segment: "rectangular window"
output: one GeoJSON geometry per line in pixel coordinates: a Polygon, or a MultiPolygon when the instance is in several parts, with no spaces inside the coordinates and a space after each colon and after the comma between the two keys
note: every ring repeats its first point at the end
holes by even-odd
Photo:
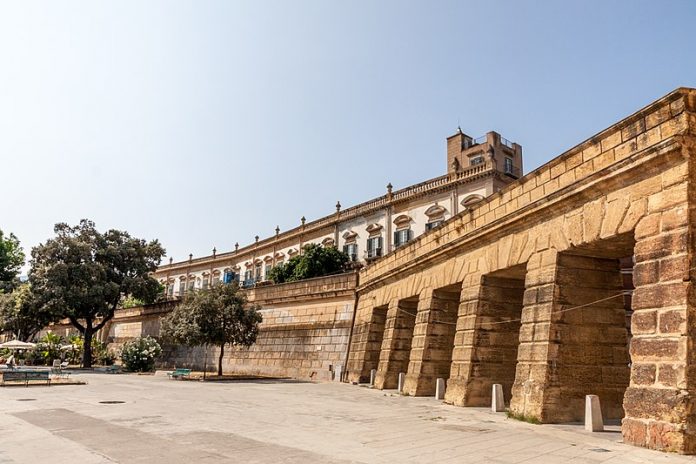
{"type": "Polygon", "coordinates": [[[226,271],[223,276],[223,283],[227,284],[231,283],[234,279],[234,273],[230,271],[226,271]]]}
{"type": "Polygon", "coordinates": [[[190,279],[188,283],[188,290],[194,290],[195,288],[195,279],[190,279]]]}
{"type": "Polygon", "coordinates": [[[373,258],[377,257],[382,256],[382,239],[381,235],[376,237],[372,237],[367,240],[367,258],[373,258]]]}
{"type": "Polygon", "coordinates": [[[513,161],[510,157],[505,157],[504,162],[504,172],[507,174],[513,174],[513,161]]]}
{"type": "Polygon", "coordinates": [[[273,266],[269,263],[267,263],[265,267],[265,280],[269,280],[270,278],[270,273],[272,269],[273,266]]]}
{"type": "Polygon", "coordinates": [[[345,244],[343,248],[344,253],[348,254],[349,260],[354,262],[358,260],[357,259],[358,248],[356,243],[352,243],[348,244],[345,244]]]}
{"type": "Polygon", "coordinates": [[[220,277],[219,275],[215,275],[213,278],[212,283],[214,285],[218,284],[220,281],[220,277]]]}
{"type": "Polygon", "coordinates": [[[425,227],[426,231],[428,231],[440,226],[441,225],[443,221],[441,220],[436,220],[438,221],[434,221],[427,223],[426,223],[425,227]]]}
{"type": "Polygon", "coordinates": [[[207,276],[206,275],[203,279],[202,283],[202,287],[203,289],[207,289],[209,286],[209,277],[207,276]]]}
{"type": "Polygon", "coordinates": [[[174,290],[174,285],[173,283],[169,283],[167,289],[167,293],[169,296],[173,296],[174,290]]]}
{"type": "Polygon", "coordinates": [[[411,240],[412,236],[412,231],[409,229],[401,229],[403,230],[398,230],[394,232],[394,243],[395,247],[399,247],[411,240]]]}
{"type": "Polygon", "coordinates": [[[181,296],[185,293],[186,289],[186,284],[184,280],[180,280],[179,287],[179,295],[181,296]]]}
{"type": "Polygon", "coordinates": [[[473,157],[470,160],[470,165],[473,166],[483,164],[484,161],[483,156],[479,156],[481,155],[473,157]]]}
{"type": "Polygon", "coordinates": [[[262,266],[261,264],[257,264],[255,268],[255,279],[257,282],[262,280],[262,266]]]}
{"type": "Polygon", "coordinates": [[[253,277],[253,269],[249,269],[245,271],[244,281],[242,285],[244,287],[250,287],[254,285],[255,281],[253,277]]]}

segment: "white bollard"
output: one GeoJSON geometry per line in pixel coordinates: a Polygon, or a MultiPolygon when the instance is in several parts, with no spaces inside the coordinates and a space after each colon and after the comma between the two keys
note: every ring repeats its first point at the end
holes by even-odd
{"type": "Polygon", "coordinates": [[[492,399],[491,410],[494,412],[504,412],[505,410],[504,396],[501,384],[493,384],[492,389],[492,399]]]}
{"type": "Polygon", "coordinates": [[[398,376],[398,385],[397,389],[399,393],[402,393],[404,388],[405,380],[405,373],[399,373],[398,376]]]}
{"type": "Polygon", "coordinates": [[[370,386],[374,386],[375,385],[376,371],[377,373],[376,369],[372,369],[370,372],[370,379],[369,384],[370,386]]]}
{"type": "Polygon", "coordinates": [[[341,382],[342,366],[343,365],[334,365],[334,376],[333,380],[337,382],[341,382]]]}
{"type": "Polygon", "coordinates": [[[435,398],[438,400],[444,400],[446,387],[445,379],[443,378],[438,378],[436,381],[436,391],[435,398]]]}
{"type": "Polygon", "coordinates": [[[604,431],[604,427],[600,403],[599,399],[597,395],[586,395],[585,410],[585,431],[598,432],[604,431]]]}

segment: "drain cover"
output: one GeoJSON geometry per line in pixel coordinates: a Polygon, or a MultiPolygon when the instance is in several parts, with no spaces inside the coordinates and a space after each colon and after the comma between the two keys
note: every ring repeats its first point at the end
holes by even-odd
{"type": "Polygon", "coordinates": [[[19,398],[21,399],[17,399],[17,401],[36,401],[36,399],[32,398],[19,398]]]}
{"type": "Polygon", "coordinates": [[[115,401],[111,400],[113,401],[101,401],[98,403],[103,404],[122,404],[126,402],[124,401],[115,401]]]}

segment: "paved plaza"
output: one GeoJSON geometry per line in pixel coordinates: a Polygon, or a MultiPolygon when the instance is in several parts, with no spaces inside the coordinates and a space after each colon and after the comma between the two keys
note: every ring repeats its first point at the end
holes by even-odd
{"type": "Polygon", "coordinates": [[[194,463],[244,462],[249,463],[519,463],[694,463],[696,458],[661,453],[622,444],[618,426],[609,432],[592,434],[583,431],[581,426],[541,426],[518,422],[480,408],[452,407],[430,398],[414,398],[347,384],[260,380],[211,383],[171,381],[164,377],[128,375],[80,374],[74,377],[88,381],[85,386],[13,387],[0,389],[2,408],[0,415],[0,463],[194,463]]]}

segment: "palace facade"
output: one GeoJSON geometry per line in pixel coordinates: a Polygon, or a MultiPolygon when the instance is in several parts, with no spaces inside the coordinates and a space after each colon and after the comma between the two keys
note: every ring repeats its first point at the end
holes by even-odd
{"type": "Polygon", "coordinates": [[[269,283],[268,277],[271,269],[301,252],[305,245],[313,243],[325,246],[336,246],[346,252],[352,261],[367,264],[408,243],[417,237],[440,226],[447,220],[472,206],[521,176],[523,166],[521,146],[506,139],[496,132],[490,132],[479,138],[471,138],[459,130],[447,140],[447,172],[442,176],[395,191],[388,184],[386,194],[345,209],[338,203],[334,214],[309,222],[303,217],[300,226],[281,233],[278,227],[274,236],[261,239],[257,236],[254,243],[223,253],[213,250],[213,254],[198,259],[190,255],[188,260],[161,266],[155,275],[165,288],[168,297],[181,297],[187,290],[203,288],[215,283],[237,281],[241,286],[248,288],[269,283]]]}

